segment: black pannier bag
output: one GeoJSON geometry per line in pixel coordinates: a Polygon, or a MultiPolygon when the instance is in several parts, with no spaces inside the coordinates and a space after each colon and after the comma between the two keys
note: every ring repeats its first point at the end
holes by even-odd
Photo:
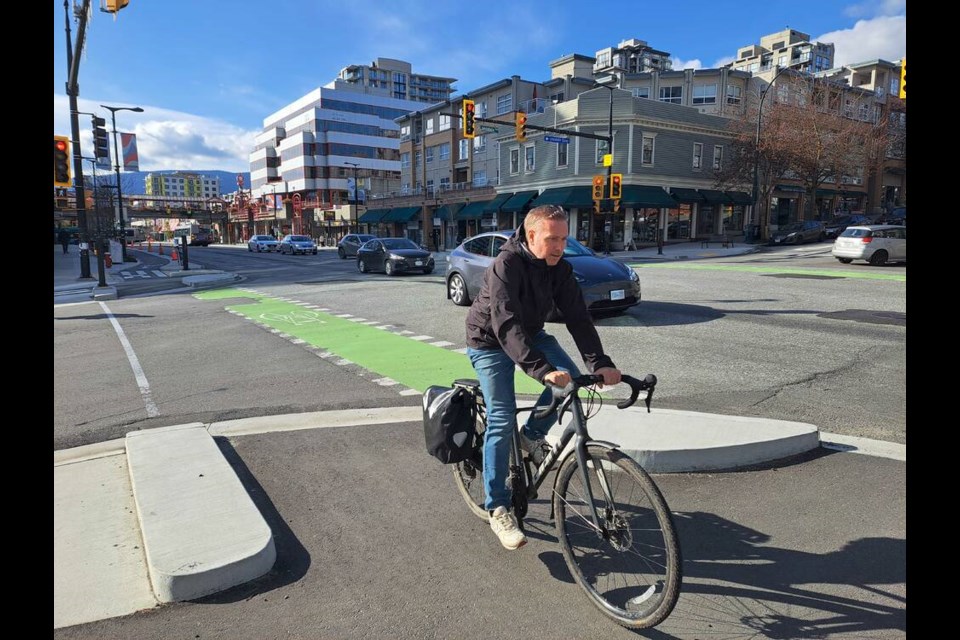
{"type": "Polygon", "coordinates": [[[445,464],[452,464],[461,462],[471,456],[475,435],[475,399],[469,391],[459,387],[449,387],[433,385],[427,388],[422,397],[423,405],[423,425],[427,452],[445,464]]]}

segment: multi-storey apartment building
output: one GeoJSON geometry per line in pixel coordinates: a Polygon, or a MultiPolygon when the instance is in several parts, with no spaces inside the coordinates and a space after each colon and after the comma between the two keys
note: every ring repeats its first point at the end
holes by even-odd
{"type": "Polygon", "coordinates": [[[593,74],[598,76],[609,75],[617,75],[655,71],[667,71],[673,68],[669,52],[657,50],[649,46],[647,42],[635,38],[621,41],[616,47],[607,47],[596,52],[596,56],[593,66],[593,74]]]}
{"type": "MultiPolygon", "coordinates": [[[[255,233],[276,228],[319,236],[340,233],[356,224],[359,202],[365,201],[368,194],[396,191],[400,186],[400,127],[394,119],[422,108],[435,95],[449,95],[454,79],[412,75],[408,63],[379,58],[373,65],[348,67],[341,72],[342,77],[307,94],[265,118],[263,131],[256,136],[254,149],[249,156],[251,171],[251,198],[256,202],[255,233]],[[399,87],[400,77],[411,79],[402,92],[399,87]],[[393,97],[402,93],[412,99],[393,97]]],[[[244,225],[242,213],[236,221],[244,225]]]]}
{"type": "Polygon", "coordinates": [[[782,31],[761,37],[759,45],[753,44],[740,48],[737,53],[737,58],[732,64],[733,68],[755,74],[772,70],[778,67],[789,67],[799,72],[812,74],[833,68],[835,46],[831,43],[811,42],[808,34],[788,28],[782,31]]]}
{"type": "Polygon", "coordinates": [[[145,191],[147,195],[164,196],[176,196],[199,199],[220,197],[220,178],[208,176],[195,173],[185,172],[171,172],[169,173],[148,173],[145,179],[145,191]]]}

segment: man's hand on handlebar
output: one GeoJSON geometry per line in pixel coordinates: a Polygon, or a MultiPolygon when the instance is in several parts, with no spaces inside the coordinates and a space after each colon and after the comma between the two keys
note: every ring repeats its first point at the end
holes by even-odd
{"type": "Polygon", "coordinates": [[[555,370],[544,375],[544,382],[561,389],[566,388],[572,381],[570,374],[568,372],[560,370],[555,370]]]}
{"type": "Polygon", "coordinates": [[[599,375],[603,377],[603,382],[598,384],[600,387],[607,386],[612,386],[621,382],[621,373],[618,369],[611,367],[603,367],[605,368],[600,368],[594,371],[594,375],[599,375]]]}

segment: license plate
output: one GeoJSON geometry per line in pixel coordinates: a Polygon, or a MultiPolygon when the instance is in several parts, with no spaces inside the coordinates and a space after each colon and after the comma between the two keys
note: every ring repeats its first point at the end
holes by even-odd
{"type": "Polygon", "coordinates": [[[624,290],[612,290],[610,293],[610,300],[622,300],[625,298],[625,294],[624,290]]]}
{"type": "Polygon", "coordinates": [[[420,260],[416,260],[415,262],[415,266],[422,266],[423,262],[420,260]]]}

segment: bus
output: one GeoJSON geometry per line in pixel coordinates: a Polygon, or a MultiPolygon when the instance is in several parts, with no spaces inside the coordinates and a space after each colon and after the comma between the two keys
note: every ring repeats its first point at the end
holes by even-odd
{"type": "Polygon", "coordinates": [[[178,237],[185,237],[188,245],[193,246],[207,246],[216,241],[212,228],[208,225],[204,225],[196,223],[184,223],[179,225],[175,228],[174,235],[178,237]]]}

